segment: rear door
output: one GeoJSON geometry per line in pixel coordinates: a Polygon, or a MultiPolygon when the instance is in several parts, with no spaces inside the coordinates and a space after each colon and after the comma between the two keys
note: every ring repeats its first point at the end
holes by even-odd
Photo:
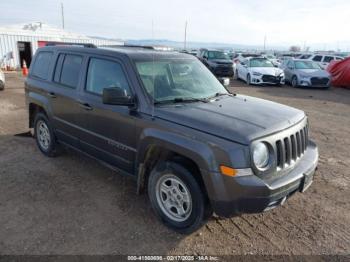
{"type": "Polygon", "coordinates": [[[79,136],[81,121],[79,114],[80,114],[80,108],[77,99],[77,90],[82,80],[81,77],[82,66],[84,58],[83,55],[74,53],[58,53],[57,59],[52,82],[51,87],[48,94],[51,101],[53,117],[53,122],[56,134],[59,140],[61,140],[76,147],[79,147],[79,136]]]}
{"type": "Polygon", "coordinates": [[[129,173],[133,173],[134,163],[136,150],[135,131],[135,118],[129,107],[116,105],[107,105],[102,103],[102,93],[104,88],[109,88],[118,87],[124,89],[127,94],[133,94],[130,82],[126,73],[126,69],[120,60],[97,55],[89,57],[86,66],[86,74],[84,84],[80,92],[81,115],[84,122],[84,127],[80,139],[80,145],[82,149],[97,158],[109,164],[129,173]]]}

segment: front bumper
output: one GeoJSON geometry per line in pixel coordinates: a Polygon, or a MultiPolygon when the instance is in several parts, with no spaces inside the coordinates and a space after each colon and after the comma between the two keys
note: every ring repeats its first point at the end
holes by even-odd
{"type": "Polygon", "coordinates": [[[213,209],[217,215],[227,217],[237,214],[244,213],[256,213],[266,211],[284,203],[287,198],[297,192],[303,192],[311,185],[318,161],[318,150],[316,145],[310,140],[309,145],[303,156],[295,166],[286,174],[281,175],[268,182],[254,175],[238,177],[230,177],[224,176],[219,173],[210,173],[211,182],[208,189],[208,181],[205,181],[213,209]]]}
{"type": "Polygon", "coordinates": [[[219,66],[213,67],[210,68],[214,75],[220,77],[233,77],[234,74],[233,67],[234,66],[220,65],[219,66]]]}
{"type": "Polygon", "coordinates": [[[285,77],[283,76],[262,75],[256,75],[252,74],[251,77],[251,82],[252,84],[263,85],[281,85],[285,84],[285,77]]]}
{"type": "Polygon", "coordinates": [[[301,78],[303,79],[298,79],[298,85],[302,87],[311,87],[322,88],[326,88],[330,87],[331,80],[329,78],[328,82],[325,83],[320,81],[312,80],[312,78],[301,78]]]}

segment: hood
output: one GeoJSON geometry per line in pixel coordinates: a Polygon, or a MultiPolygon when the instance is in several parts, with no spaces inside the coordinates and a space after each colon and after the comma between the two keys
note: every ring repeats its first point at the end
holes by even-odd
{"type": "Polygon", "coordinates": [[[233,62],[231,60],[223,59],[209,59],[211,60],[207,60],[210,62],[220,64],[226,64],[230,65],[231,64],[232,66],[233,62]]]}
{"type": "Polygon", "coordinates": [[[306,75],[312,77],[328,77],[330,76],[328,72],[324,70],[318,69],[297,69],[296,71],[301,74],[306,75]]]}
{"type": "Polygon", "coordinates": [[[224,96],[211,102],[205,103],[201,102],[170,105],[156,107],[155,111],[156,117],[207,133],[229,140],[243,144],[248,144],[253,140],[258,138],[287,128],[301,121],[305,116],[303,111],[287,106],[273,102],[248,96],[239,95],[235,96],[224,96]]]}
{"type": "Polygon", "coordinates": [[[283,73],[283,70],[279,68],[273,67],[251,67],[250,70],[253,74],[253,72],[257,72],[266,75],[270,75],[277,76],[282,73],[283,73]]]}

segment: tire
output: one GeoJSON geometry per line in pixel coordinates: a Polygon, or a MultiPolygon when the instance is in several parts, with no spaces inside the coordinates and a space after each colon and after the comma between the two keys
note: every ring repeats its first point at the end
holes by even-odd
{"type": "Polygon", "coordinates": [[[151,172],[148,182],[148,194],[152,207],[159,218],[164,224],[173,230],[183,234],[188,234],[197,230],[212,213],[209,205],[198,183],[190,171],[180,164],[169,161],[158,163],[151,172]],[[182,215],[177,211],[183,210],[182,215]]]}
{"type": "Polygon", "coordinates": [[[38,147],[43,154],[49,157],[54,157],[58,155],[61,151],[60,145],[58,144],[50,123],[48,119],[45,114],[44,114],[40,112],[36,114],[34,121],[34,136],[38,147]]]}
{"type": "Polygon", "coordinates": [[[234,75],[234,80],[238,80],[239,79],[238,76],[238,71],[236,68],[234,75]]]}
{"type": "Polygon", "coordinates": [[[293,88],[298,87],[298,81],[296,76],[293,76],[291,82],[292,87],[295,87],[293,88]]]}
{"type": "Polygon", "coordinates": [[[5,86],[3,82],[3,81],[0,80],[0,91],[4,90],[5,86]]]}
{"type": "Polygon", "coordinates": [[[250,77],[251,79],[250,74],[248,74],[246,79],[248,79],[246,81],[247,85],[251,85],[251,81],[250,77]]]}

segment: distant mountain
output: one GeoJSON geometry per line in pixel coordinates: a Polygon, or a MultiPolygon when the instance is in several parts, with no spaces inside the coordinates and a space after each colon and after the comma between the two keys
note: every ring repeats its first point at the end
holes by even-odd
{"type": "MultiPolygon", "coordinates": [[[[208,48],[227,49],[231,49],[240,50],[238,49],[247,50],[262,50],[263,48],[262,46],[256,45],[228,44],[230,43],[205,42],[187,42],[186,44],[186,48],[189,49],[208,48]]],[[[184,48],[184,44],[183,42],[175,41],[164,39],[142,39],[140,40],[126,40],[125,43],[131,45],[137,45],[160,46],[165,46],[172,47],[176,49],[182,49],[184,48]]],[[[275,50],[286,50],[286,47],[280,46],[275,46],[273,47],[269,46],[269,49],[273,48],[275,50]]]]}

